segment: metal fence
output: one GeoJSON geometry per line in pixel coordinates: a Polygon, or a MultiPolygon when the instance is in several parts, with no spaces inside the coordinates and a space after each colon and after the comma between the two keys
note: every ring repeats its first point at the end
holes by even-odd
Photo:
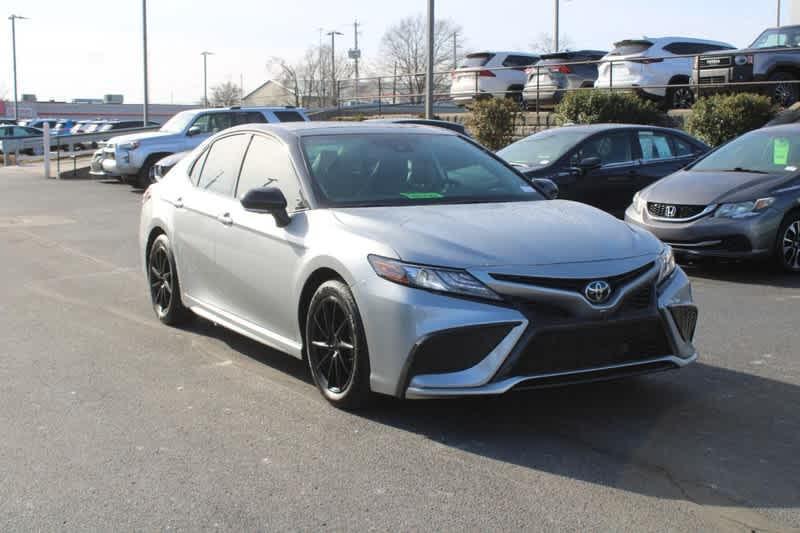
{"type": "MultiPolygon", "coordinates": [[[[448,105],[455,111],[454,103],[467,104],[475,99],[493,96],[514,99],[525,109],[538,112],[553,106],[568,93],[580,91],[633,91],[661,102],[677,92],[682,92],[685,98],[683,107],[687,107],[700,96],[714,92],[741,91],[760,92],[774,96],[778,93],[797,96],[800,79],[741,81],[735,80],[734,69],[740,67],[745,71],[752,68],[760,54],[777,54],[776,50],[756,50],[741,54],[695,54],[643,57],[607,58],[596,60],[548,62],[545,66],[540,62],[524,67],[478,67],[474,69],[435,72],[434,102],[441,109],[448,105]],[[663,83],[640,83],[635,81],[637,74],[631,75],[628,66],[635,65],[644,69],[651,65],[661,68],[671,63],[677,74],[663,83]],[[744,65],[735,65],[734,61],[709,70],[727,70],[726,75],[705,77],[701,69],[699,79],[693,79],[700,58],[732,58],[736,55],[744,57],[744,65]],[[556,70],[568,75],[576,67],[594,67],[594,85],[574,87],[564,83],[564,77],[550,77],[556,70]],[[504,88],[493,86],[491,78],[508,71],[521,71],[516,82],[504,88]],[[598,72],[604,65],[607,72],[599,83],[598,72]],[[456,87],[452,82],[457,75],[460,79],[456,87]],[[464,77],[470,78],[470,83],[464,84],[464,77]]],[[[424,99],[425,73],[413,73],[337,81],[337,109],[354,112],[401,113],[421,110],[424,99]]],[[[800,67],[800,48],[794,51],[800,67]]],[[[673,108],[671,101],[664,108],[673,108]]]]}

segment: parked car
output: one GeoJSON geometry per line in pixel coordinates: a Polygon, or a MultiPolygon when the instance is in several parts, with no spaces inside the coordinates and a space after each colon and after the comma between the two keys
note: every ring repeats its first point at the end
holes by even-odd
{"type": "Polygon", "coordinates": [[[626,40],[615,43],[615,48],[607,55],[599,66],[599,74],[594,86],[598,88],[631,89],[646,97],[660,101],[668,108],[690,108],[694,101],[694,93],[689,86],[693,65],[693,58],[680,56],[695,55],[714,51],[735,49],[732,45],[723,42],[681,37],[663,37],[626,40]]]}
{"type": "Polygon", "coordinates": [[[59,121],[56,119],[33,119],[26,122],[25,126],[35,128],[43,131],[45,124],[48,124],[50,129],[54,129],[59,121]]]}
{"type": "MultiPolygon", "coordinates": [[[[13,139],[17,139],[43,136],[43,132],[41,130],[31,127],[15,125],[7,125],[3,126],[0,126],[0,141],[13,139]]],[[[30,149],[25,149],[19,152],[32,155],[37,151],[31,147],[30,149]]],[[[2,149],[0,149],[0,153],[2,153],[2,149]]]]}
{"type": "Polygon", "coordinates": [[[733,90],[740,89],[746,91],[760,90],[770,95],[777,104],[788,107],[800,100],[800,26],[786,26],[784,27],[766,29],[747,49],[700,55],[694,64],[693,81],[703,85],[699,89],[704,93],[719,90],[733,90]],[[763,86],[754,86],[749,83],[761,81],[771,82],[763,86]],[[735,83],[748,83],[737,88],[735,83]]]}
{"type": "Polygon", "coordinates": [[[537,106],[537,99],[540,106],[554,105],[560,102],[564,95],[570,90],[593,87],[598,75],[598,68],[597,63],[581,63],[601,60],[609,52],[593,50],[578,50],[542,55],[537,64],[526,70],[527,80],[523,92],[523,100],[526,108],[537,106]]]}
{"type": "Polygon", "coordinates": [[[50,132],[55,135],[66,135],[70,134],[72,129],[77,123],[73,120],[69,119],[59,119],[54,126],[50,132]]]}
{"type": "Polygon", "coordinates": [[[475,52],[467,55],[465,59],[458,68],[453,71],[450,95],[453,102],[461,106],[467,105],[475,99],[483,97],[507,97],[522,102],[522,93],[526,80],[525,69],[538,61],[539,57],[534,54],[523,52],[475,52]]]}
{"type": "Polygon", "coordinates": [[[529,179],[548,178],[559,186],[559,197],[589,204],[621,218],[636,192],[687,165],[709,150],[705,144],[680,130],[649,126],[610,124],[571,126],[546,130],[527,137],[499,151],[498,155],[513,165],[529,179]]]}
{"type": "Polygon", "coordinates": [[[192,152],[189,151],[182,151],[166,156],[159,160],[152,166],[150,183],[154,183],[163,179],[172,168],[186,156],[192,152]]]}
{"type": "Polygon", "coordinates": [[[797,204],[800,187],[800,124],[764,128],[748,133],[721,147],[683,170],[671,175],[638,193],[626,213],[626,221],[647,229],[674,248],[676,253],[683,257],[771,258],[788,272],[800,273],[800,209],[797,204]]]}
{"type": "Polygon", "coordinates": [[[151,168],[155,163],[167,155],[191,149],[197,146],[213,134],[239,124],[256,123],[303,121],[309,120],[303,110],[290,107],[262,107],[242,108],[241,107],[201,109],[183,111],[174,116],[156,131],[125,135],[111,138],[103,147],[95,152],[91,165],[90,174],[98,176],[116,177],[142,187],[150,183],[153,176],[151,168]]]}
{"type": "Polygon", "coordinates": [[[437,127],[447,129],[463,135],[469,136],[465,126],[459,123],[442,120],[417,118],[390,118],[388,119],[370,119],[365,122],[372,123],[395,124],[406,124],[423,125],[437,127]]]}
{"type": "Polygon", "coordinates": [[[325,399],[341,408],[362,407],[374,392],[407,398],[426,398],[500,394],[513,389],[600,380],[686,366],[697,357],[692,341],[697,312],[686,275],[676,266],[669,249],[647,231],[636,229],[590,206],[561,200],[550,201],[507,164],[467,138],[441,128],[311,122],[280,125],[255,124],[229,129],[205,142],[144,193],[140,227],[140,252],[155,315],[165,324],[179,324],[191,312],[308,362],[311,376],[325,399]]]}
{"type": "MultiPolygon", "coordinates": [[[[100,125],[97,131],[102,132],[126,129],[144,128],[142,120],[125,120],[123,121],[109,121],[100,125]]],[[[160,125],[159,123],[152,121],[147,121],[147,127],[155,127],[160,125]]]]}
{"type": "Polygon", "coordinates": [[[74,135],[77,134],[85,133],[86,128],[90,126],[94,121],[90,120],[80,120],[74,123],[71,129],[70,133],[74,135]]]}

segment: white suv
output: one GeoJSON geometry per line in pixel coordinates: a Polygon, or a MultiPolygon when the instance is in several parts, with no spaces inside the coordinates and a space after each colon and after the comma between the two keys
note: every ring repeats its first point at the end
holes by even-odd
{"type": "Polygon", "coordinates": [[[95,152],[91,163],[90,174],[97,176],[115,177],[142,187],[148,185],[152,179],[151,169],[156,162],[169,155],[192,149],[201,144],[203,140],[220,131],[240,124],[292,122],[310,120],[302,110],[289,107],[254,107],[248,108],[233,107],[225,108],[200,109],[183,111],[174,116],[156,131],[113,137],[95,152]]]}
{"type": "Polygon", "coordinates": [[[663,37],[626,40],[615,43],[614,49],[604,57],[598,68],[598,77],[595,83],[595,88],[633,89],[643,95],[663,101],[666,108],[683,108],[690,107],[694,100],[694,94],[690,87],[680,87],[689,84],[693,66],[693,57],[680,57],[734,48],[731,44],[722,42],[682,37],[663,37]]]}
{"type": "Polygon", "coordinates": [[[453,102],[461,106],[466,105],[480,96],[510,97],[522,103],[522,93],[527,79],[526,68],[532,66],[540,59],[537,55],[524,52],[475,52],[467,55],[462,64],[452,72],[452,82],[450,93],[453,102]]]}

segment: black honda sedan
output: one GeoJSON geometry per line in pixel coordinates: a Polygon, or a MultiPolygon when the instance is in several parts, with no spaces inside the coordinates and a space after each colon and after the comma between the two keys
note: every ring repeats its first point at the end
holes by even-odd
{"type": "Polygon", "coordinates": [[[559,186],[559,198],[577,201],[589,204],[622,218],[635,193],[656,181],[684,167],[709,150],[704,143],[679,130],[650,126],[615,124],[569,126],[542,131],[514,143],[499,151],[498,155],[516,167],[529,179],[549,178],[559,186]]]}

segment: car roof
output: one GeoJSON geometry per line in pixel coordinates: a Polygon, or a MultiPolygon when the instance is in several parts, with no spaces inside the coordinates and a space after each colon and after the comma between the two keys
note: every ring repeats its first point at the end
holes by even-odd
{"type": "Polygon", "coordinates": [[[319,135],[340,135],[364,133],[395,133],[402,131],[431,135],[449,135],[456,136],[460,134],[445,128],[437,128],[426,125],[370,122],[320,122],[290,122],[274,124],[247,124],[227,129],[224,132],[247,131],[259,130],[270,133],[286,140],[303,137],[319,135]]]}
{"type": "Polygon", "coordinates": [[[785,124],[781,124],[770,126],[765,126],[757,130],[752,131],[759,131],[765,129],[773,130],[786,131],[791,133],[800,134],[800,123],[789,123],[785,124]]]}
{"type": "Polygon", "coordinates": [[[539,57],[539,54],[534,52],[518,51],[500,51],[485,50],[481,51],[472,52],[466,55],[467,58],[474,56],[490,54],[499,55],[522,55],[526,56],[539,57]]]}
{"type": "MultiPolygon", "coordinates": [[[[628,129],[632,128],[639,129],[649,129],[669,131],[684,133],[680,130],[658,126],[639,124],[615,123],[600,123],[596,124],[583,124],[565,125],[561,127],[571,130],[585,131],[589,133],[619,129],[628,129]]],[[[546,131],[553,131],[551,130],[543,130],[546,131]]]]}
{"type": "Polygon", "coordinates": [[[613,44],[618,47],[621,43],[632,42],[640,42],[647,41],[653,43],[653,46],[661,46],[673,42],[681,42],[703,44],[711,44],[729,47],[734,46],[729,43],[713,40],[680,36],[671,36],[651,37],[646,36],[639,38],[624,39],[613,44]]]}

